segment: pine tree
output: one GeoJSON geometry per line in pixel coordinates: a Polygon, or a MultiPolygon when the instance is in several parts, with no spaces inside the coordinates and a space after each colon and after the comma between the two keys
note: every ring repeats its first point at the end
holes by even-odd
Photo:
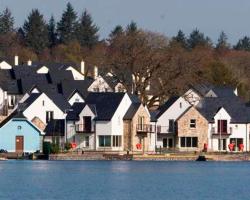
{"type": "Polygon", "coordinates": [[[227,36],[223,30],[220,34],[219,39],[218,37],[218,41],[216,45],[216,49],[225,50],[225,49],[229,49],[230,48],[230,44],[226,41],[228,40],[227,36]]]}
{"type": "Polygon", "coordinates": [[[250,38],[246,36],[243,37],[243,38],[238,41],[238,42],[234,47],[235,50],[241,50],[250,51],[250,38]]]}
{"type": "Polygon", "coordinates": [[[188,44],[187,46],[187,40],[185,34],[181,31],[183,30],[179,30],[176,36],[174,38],[173,36],[173,41],[179,43],[183,48],[187,48],[188,44]]]}
{"type": "Polygon", "coordinates": [[[131,23],[127,25],[126,30],[127,33],[134,33],[138,31],[137,25],[133,20],[131,23]]]}
{"type": "Polygon", "coordinates": [[[57,32],[59,39],[60,42],[63,43],[68,43],[76,39],[77,20],[77,15],[74,9],[70,3],[68,3],[67,6],[66,10],[63,12],[61,20],[58,22],[57,27],[57,32]]]}
{"type": "Polygon", "coordinates": [[[123,32],[123,27],[121,25],[117,25],[111,32],[109,35],[110,38],[112,38],[118,35],[121,35],[123,32]]]}
{"type": "Polygon", "coordinates": [[[42,13],[41,15],[38,9],[34,9],[30,14],[28,17],[28,18],[24,23],[23,27],[25,44],[29,47],[33,49],[36,53],[39,53],[47,47],[48,47],[48,27],[44,19],[42,13]]]}
{"type": "Polygon", "coordinates": [[[212,46],[212,43],[210,38],[209,37],[205,37],[203,33],[202,33],[197,29],[196,29],[192,31],[187,41],[188,43],[188,47],[191,48],[191,49],[196,47],[197,46],[212,46]]]}
{"type": "Polygon", "coordinates": [[[14,23],[14,19],[12,15],[10,10],[7,7],[0,15],[0,34],[4,34],[9,33],[14,31],[14,27],[13,29],[14,23]]]}
{"type": "Polygon", "coordinates": [[[82,14],[81,19],[80,17],[80,22],[78,26],[77,33],[77,38],[81,45],[81,46],[85,46],[90,48],[95,45],[98,41],[99,38],[98,33],[97,35],[99,29],[93,22],[91,15],[85,10],[82,14]]]}
{"type": "Polygon", "coordinates": [[[52,15],[49,21],[48,28],[49,47],[51,47],[55,46],[57,42],[57,38],[56,29],[55,20],[53,16],[52,15]]]}

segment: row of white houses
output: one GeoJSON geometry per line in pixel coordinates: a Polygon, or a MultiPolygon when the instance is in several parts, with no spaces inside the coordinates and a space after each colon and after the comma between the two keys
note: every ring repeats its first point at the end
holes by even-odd
{"type": "Polygon", "coordinates": [[[229,87],[218,87],[211,85],[197,85],[192,87],[181,96],[171,97],[162,105],[158,109],[151,112],[140,101],[135,95],[128,94],[122,84],[108,73],[99,74],[97,66],[93,68],[93,78],[87,75],[84,61],[79,65],[78,69],[69,64],[51,63],[37,63],[29,61],[27,65],[19,65],[17,56],[13,65],[4,61],[0,62],[0,122],[0,148],[12,152],[18,151],[25,152],[42,151],[43,142],[46,141],[57,144],[63,149],[66,143],[71,143],[74,148],[89,151],[144,152],[155,153],[158,149],[170,151],[249,151],[250,116],[249,107],[237,96],[237,91],[229,87]]]}

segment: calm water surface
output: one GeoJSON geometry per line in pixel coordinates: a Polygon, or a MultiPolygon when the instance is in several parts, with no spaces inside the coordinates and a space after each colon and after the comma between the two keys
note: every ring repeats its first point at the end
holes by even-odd
{"type": "Polygon", "coordinates": [[[59,199],[114,200],[126,199],[133,200],[183,199],[218,199],[223,200],[237,199],[241,200],[250,199],[250,162],[136,162],[116,161],[112,162],[106,161],[2,161],[0,164],[0,199],[59,199]]]}

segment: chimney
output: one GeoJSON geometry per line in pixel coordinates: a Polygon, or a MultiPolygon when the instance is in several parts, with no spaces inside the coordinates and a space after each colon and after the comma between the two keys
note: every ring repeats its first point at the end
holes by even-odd
{"type": "Polygon", "coordinates": [[[81,72],[85,77],[85,62],[82,60],[80,64],[81,68],[81,70],[80,68],[81,72]]]}
{"type": "Polygon", "coordinates": [[[32,65],[32,61],[30,59],[27,61],[27,65],[30,66],[32,65]]]}
{"type": "Polygon", "coordinates": [[[19,62],[18,64],[19,60],[18,62],[18,58],[17,54],[14,58],[14,65],[17,66],[18,66],[19,62]]]}
{"type": "Polygon", "coordinates": [[[96,66],[94,66],[94,78],[96,79],[98,76],[98,67],[96,66]]]}

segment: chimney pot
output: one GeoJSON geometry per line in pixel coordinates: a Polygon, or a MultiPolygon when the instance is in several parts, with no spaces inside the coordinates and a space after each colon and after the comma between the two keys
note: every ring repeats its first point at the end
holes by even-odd
{"type": "Polygon", "coordinates": [[[18,59],[19,59],[17,55],[14,57],[14,64],[16,67],[19,63],[18,59]]]}

